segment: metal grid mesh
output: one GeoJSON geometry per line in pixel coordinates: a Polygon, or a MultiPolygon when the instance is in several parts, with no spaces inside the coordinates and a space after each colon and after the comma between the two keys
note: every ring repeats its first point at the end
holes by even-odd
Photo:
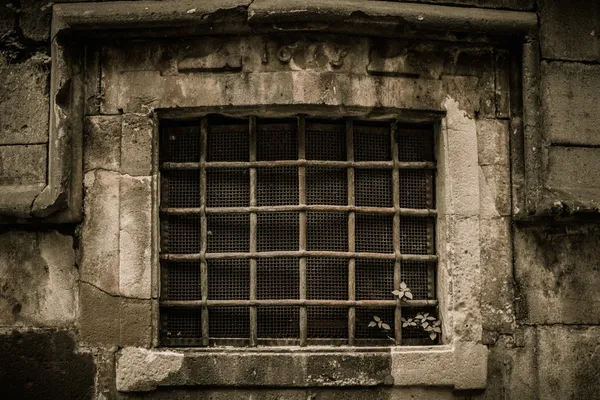
{"type": "Polygon", "coordinates": [[[209,309],[209,336],[212,338],[248,338],[250,334],[249,323],[250,321],[248,308],[244,307],[213,307],[209,309]]]}
{"type": "Polygon", "coordinates": [[[342,161],[346,160],[346,139],[345,122],[339,123],[322,122],[318,123],[307,123],[305,132],[306,138],[306,159],[321,160],[331,160],[342,161]]]}
{"type": "Polygon", "coordinates": [[[367,170],[357,169],[355,172],[355,200],[357,206],[393,207],[392,173],[392,170],[367,170]]]}
{"type": "Polygon", "coordinates": [[[299,215],[296,213],[267,213],[257,215],[257,251],[271,251],[298,250],[299,246],[299,215]]]}
{"type": "Polygon", "coordinates": [[[381,308],[370,308],[356,307],[356,337],[360,339],[383,339],[389,341],[389,344],[394,344],[394,322],[395,310],[393,307],[381,308]],[[379,317],[382,321],[390,326],[390,330],[381,329],[378,327],[368,327],[369,323],[374,320],[374,316],[379,317]]]}
{"type": "Polygon", "coordinates": [[[221,169],[208,169],[206,172],[207,194],[207,207],[221,207],[248,206],[250,199],[250,187],[249,170],[241,168],[225,168],[221,169]]]}
{"type": "Polygon", "coordinates": [[[307,299],[317,299],[348,300],[348,262],[346,259],[332,258],[315,258],[311,257],[307,259],[307,299]]]}
{"type": "Polygon", "coordinates": [[[407,208],[412,208],[419,209],[431,207],[430,202],[432,190],[431,184],[432,180],[431,172],[423,170],[401,170],[399,179],[400,191],[400,207],[407,208]]]}
{"type": "Polygon", "coordinates": [[[356,161],[387,161],[391,160],[391,148],[390,131],[389,126],[380,126],[364,125],[356,123],[354,126],[354,157],[356,161]]]}
{"type": "Polygon", "coordinates": [[[200,270],[200,263],[196,262],[172,262],[167,265],[160,265],[163,270],[163,284],[162,288],[165,299],[170,300],[197,300],[201,299],[200,270]]]}
{"type": "Polygon", "coordinates": [[[427,161],[433,161],[433,139],[431,130],[400,130],[397,135],[398,153],[399,161],[410,161],[414,162],[427,161]]]}
{"type": "Polygon", "coordinates": [[[356,236],[356,250],[360,252],[368,252],[393,253],[393,217],[389,215],[373,214],[356,214],[356,226],[355,230],[356,236]]]}
{"type": "Polygon", "coordinates": [[[400,219],[400,251],[404,254],[428,254],[429,247],[427,229],[427,218],[411,217],[405,217],[400,219]]]}
{"type": "Polygon", "coordinates": [[[307,241],[307,246],[308,250],[320,250],[347,251],[348,238],[347,215],[339,213],[307,212],[307,230],[308,234],[307,241]]]}
{"type": "MultiPolygon", "coordinates": [[[[300,271],[299,258],[277,258],[256,259],[256,299],[276,301],[300,298],[300,271]]],[[[250,157],[249,121],[210,117],[208,126],[206,161],[248,161],[250,157]]],[[[348,259],[308,257],[306,261],[306,298],[314,300],[348,300],[348,259]]],[[[248,300],[250,296],[250,261],[246,259],[208,259],[206,271],[209,300],[248,300]]],[[[206,199],[208,207],[250,206],[250,170],[246,168],[211,168],[206,169],[206,199]]],[[[256,159],[260,161],[293,160],[298,158],[298,126],[296,120],[258,120],[256,127],[256,159]]],[[[250,240],[250,213],[207,214],[207,249],[209,253],[248,252],[250,240]]],[[[299,199],[299,168],[288,166],[256,168],[256,201],[259,206],[296,205],[299,199]]],[[[258,213],[256,235],[257,251],[297,251],[299,247],[299,214],[294,212],[258,213]]],[[[306,166],[306,199],[308,205],[346,205],[348,200],[348,172],[345,168],[306,166]]],[[[307,250],[348,251],[348,215],[344,213],[308,211],[307,216],[307,250]]],[[[356,300],[391,300],[394,277],[394,260],[355,259],[354,285],[356,300]]],[[[305,124],[306,159],[342,161],[346,159],[346,122],[309,121],[305,124]]],[[[162,266],[162,285],[161,300],[201,300],[201,263],[163,261],[162,266]]],[[[200,254],[200,216],[176,216],[167,214],[161,221],[161,252],[175,254],[200,254]]],[[[355,250],[361,252],[393,253],[393,217],[389,215],[355,213],[355,250]]],[[[199,208],[202,196],[199,170],[183,171],[162,171],[161,207],[199,208]]],[[[354,168],[355,206],[393,207],[392,169],[368,169],[354,168]]],[[[257,309],[257,335],[263,339],[300,338],[300,306],[260,305],[257,309]]],[[[196,162],[200,160],[201,146],[199,126],[167,127],[161,130],[160,162],[196,162]]],[[[354,123],[354,157],[356,161],[391,161],[390,123],[354,123]]],[[[250,311],[248,306],[211,306],[207,307],[209,326],[207,334],[212,338],[246,339],[250,337],[250,311]]],[[[429,170],[400,169],[399,174],[400,208],[433,208],[433,173],[429,170]]],[[[306,338],[348,338],[348,308],[308,306],[306,338]]],[[[395,307],[356,307],[356,339],[380,339],[393,345],[395,307]],[[375,314],[390,326],[390,331],[367,327],[375,314]]],[[[167,343],[180,343],[171,339],[202,339],[201,311],[168,308],[162,310],[163,326],[161,336],[167,343]]],[[[432,254],[433,219],[400,216],[400,249],[402,254],[432,254]]],[[[396,138],[400,161],[434,161],[431,130],[399,129],[396,138]]],[[[401,262],[401,278],[411,289],[416,300],[434,298],[432,277],[435,267],[427,263],[401,262]]],[[[402,331],[407,344],[421,344],[427,334],[409,329],[402,331]]],[[[417,309],[407,307],[402,316],[416,315],[417,309]]]]}
{"type": "Polygon", "coordinates": [[[167,171],[161,176],[163,186],[161,202],[163,205],[171,207],[200,207],[200,173],[196,170],[191,171],[167,171]]]}
{"type": "Polygon", "coordinates": [[[261,161],[284,160],[290,160],[297,159],[298,155],[297,140],[297,125],[296,121],[290,121],[262,120],[257,126],[257,160],[261,161]]]}
{"type": "Polygon", "coordinates": [[[346,169],[342,169],[319,167],[306,167],[307,204],[343,205],[347,204],[347,186],[348,182],[346,169]]]}
{"type": "Polygon", "coordinates": [[[163,340],[190,338],[202,338],[201,319],[201,310],[182,310],[174,309],[162,314],[162,329],[161,334],[163,340]]]}
{"type": "Polygon", "coordinates": [[[407,261],[401,263],[401,280],[407,284],[411,291],[415,299],[426,299],[433,298],[433,293],[430,292],[429,285],[429,281],[431,280],[429,264],[417,262],[405,262],[407,261]]]}
{"type": "Polygon", "coordinates": [[[261,300],[276,299],[299,299],[299,274],[298,259],[292,258],[274,258],[272,259],[261,259],[257,260],[257,298],[261,300]]]}
{"type": "Polygon", "coordinates": [[[343,308],[333,308],[311,307],[307,307],[308,320],[307,327],[307,338],[346,338],[348,335],[348,310],[343,308]]]}
{"type": "Polygon", "coordinates": [[[293,205],[298,203],[299,196],[298,191],[298,169],[295,167],[273,167],[271,168],[261,168],[257,169],[257,206],[293,205]]]}
{"type": "Polygon", "coordinates": [[[192,254],[200,252],[200,220],[198,216],[170,216],[163,220],[162,224],[163,228],[163,233],[162,237],[163,243],[163,251],[174,254],[192,254]]]}
{"type": "Polygon", "coordinates": [[[226,120],[217,125],[212,122],[209,126],[209,133],[207,136],[207,161],[248,161],[249,157],[249,139],[248,122],[244,120],[226,120]]]}
{"type": "Polygon", "coordinates": [[[250,269],[248,260],[230,259],[232,260],[211,260],[207,260],[208,288],[208,299],[215,300],[232,300],[249,299],[250,287],[250,269]]]}
{"type": "Polygon", "coordinates": [[[394,289],[394,260],[384,260],[358,259],[355,265],[355,295],[357,300],[388,300],[393,298],[392,292],[394,289]]]}
{"type": "Polygon", "coordinates": [[[299,338],[299,308],[290,306],[262,306],[257,308],[257,330],[258,338],[299,338]]]}
{"type": "Polygon", "coordinates": [[[218,214],[207,216],[207,251],[219,253],[222,252],[249,252],[249,246],[250,216],[247,214],[218,214]]]}
{"type": "Polygon", "coordinates": [[[160,160],[162,162],[197,162],[200,158],[200,127],[197,125],[193,126],[167,126],[162,129],[160,160]]]}

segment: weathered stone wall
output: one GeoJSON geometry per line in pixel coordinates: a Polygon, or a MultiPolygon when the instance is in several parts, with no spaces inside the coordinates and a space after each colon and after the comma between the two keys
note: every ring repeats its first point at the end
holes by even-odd
{"type": "MultiPolygon", "coordinates": [[[[596,376],[600,366],[600,299],[597,288],[600,281],[600,229],[592,206],[600,207],[600,130],[600,3],[593,0],[448,0],[422,2],[426,3],[538,11],[540,26],[542,127],[546,157],[544,190],[560,212],[571,214],[582,203],[590,213],[566,220],[512,221],[508,199],[510,181],[508,151],[506,112],[492,111],[499,119],[479,119],[477,131],[490,133],[489,137],[479,137],[481,149],[478,161],[481,185],[505,189],[507,194],[481,189],[479,229],[483,238],[480,257],[482,340],[489,348],[487,391],[471,393],[455,392],[442,388],[310,389],[161,390],[147,394],[125,396],[135,398],[244,399],[248,398],[333,399],[392,399],[396,398],[437,399],[479,398],[486,399],[563,399],[598,398],[600,383],[596,376]]],[[[151,339],[150,303],[149,270],[139,265],[127,271],[132,259],[144,259],[146,246],[133,238],[148,235],[149,227],[132,223],[125,216],[138,220],[148,209],[151,189],[142,153],[141,160],[120,157],[134,145],[113,135],[120,130],[139,133],[134,114],[92,117],[86,120],[86,144],[95,151],[86,153],[84,164],[86,201],[83,222],[79,226],[5,225],[0,233],[0,385],[6,398],[75,398],[112,399],[124,396],[116,393],[115,356],[118,346],[149,346],[151,339]]],[[[2,0],[0,8],[0,186],[44,185],[47,173],[50,2],[34,0],[2,0]]],[[[479,88],[484,97],[494,94],[495,88],[479,88]]],[[[483,115],[493,113],[482,103],[476,107],[483,115]]],[[[1,198],[12,195],[0,189],[1,203],[11,203],[1,198]]],[[[126,138],[142,141],[146,136],[130,135],[126,138]]],[[[129,112],[139,112],[134,101],[129,112]]]]}

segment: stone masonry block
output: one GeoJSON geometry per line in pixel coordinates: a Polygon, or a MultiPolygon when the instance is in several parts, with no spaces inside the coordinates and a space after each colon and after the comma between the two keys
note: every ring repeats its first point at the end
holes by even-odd
{"type": "Polygon", "coordinates": [[[492,218],[510,215],[511,211],[510,186],[510,170],[508,165],[487,165],[479,167],[480,173],[479,181],[480,187],[480,215],[485,218],[492,218]]]}
{"type": "Polygon", "coordinates": [[[73,324],[76,316],[77,280],[77,271],[74,265],[73,238],[54,232],[35,233],[31,232],[15,231],[0,234],[0,325],[7,326],[15,325],[38,326],[63,326],[73,324]]]}
{"type": "Polygon", "coordinates": [[[438,161],[439,167],[438,171],[439,185],[443,193],[440,199],[439,209],[441,214],[447,214],[460,215],[465,217],[479,215],[479,170],[477,156],[477,135],[475,121],[469,117],[465,111],[460,108],[460,104],[449,96],[444,104],[447,110],[447,115],[443,122],[440,144],[441,154],[438,161]]]}
{"type": "Polygon", "coordinates": [[[106,293],[91,285],[86,283],[80,283],[79,310],[79,323],[81,340],[84,345],[111,347],[119,343],[120,337],[120,326],[119,322],[120,310],[120,298],[106,293]]]}
{"type": "Polygon", "coordinates": [[[0,9],[2,10],[0,13],[0,38],[7,34],[14,29],[16,20],[16,15],[15,8],[11,1],[12,0],[0,0],[0,9]]]}
{"type": "Polygon", "coordinates": [[[590,65],[578,63],[562,62],[543,62],[541,71],[542,109],[547,136],[551,142],[578,145],[600,145],[600,115],[597,111],[600,103],[600,65],[590,65]]]}
{"type": "Polygon", "coordinates": [[[127,299],[122,297],[120,307],[120,338],[119,345],[123,346],[150,347],[152,339],[152,308],[151,301],[147,300],[127,299]]]}
{"type": "Polygon", "coordinates": [[[44,183],[46,179],[47,149],[47,145],[14,145],[12,146],[0,146],[0,185],[24,185],[38,183],[44,183]]]}
{"type": "Polygon", "coordinates": [[[600,248],[600,228],[594,225],[580,225],[578,226],[558,226],[543,228],[527,228],[517,229],[514,236],[516,278],[520,291],[520,307],[519,314],[527,323],[536,324],[600,324],[600,309],[596,306],[600,301],[600,269],[597,263],[598,248],[600,248]]]}
{"type": "Polygon", "coordinates": [[[49,39],[52,4],[45,0],[26,0],[21,3],[21,9],[19,21],[19,25],[24,35],[28,38],[37,41],[46,41],[49,39]]]}
{"type": "Polygon", "coordinates": [[[548,174],[546,188],[559,200],[571,200],[576,203],[584,203],[591,208],[596,207],[600,207],[600,174],[595,173],[600,165],[600,148],[562,147],[555,146],[549,149],[548,174]]]}
{"type": "Polygon", "coordinates": [[[152,157],[154,125],[152,119],[146,115],[138,114],[124,114],[122,124],[121,149],[121,173],[138,176],[142,175],[146,176],[151,174],[152,168],[152,157]]]}
{"type": "Polygon", "coordinates": [[[0,116],[0,144],[25,144],[44,143],[48,140],[49,100],[46,87],[49,79],[49,69],[45,62],[45,56],[31,58],[21,63],[9,64],[7,58],[0,52],[0,116]]]}
{"type": "Polygon", "coordinates": [[[478,119],[476,122],[477,130],[478,152],[478,159],[479,165],[509,165],[509,124],[507,120],[491,119],[478,119]]]}
{"type": "Polygon", "coordinates": [[[480,252],[481,268],[481,310],[484,330],[505,333],[511,332],[515,321],[513,305],[514,288],[512,269],[512,258],[511,227],[509,218],[495,218],[493,219],[480,219],[479,223],[481,248],[480,252]]]}
{"type": "Polygon", "coordinates": [[[600,5],[599,1],[577,0],[542,0],[538,2],[541,24],[540,34],[542,54],[542,58],[549,59],[595,61],[600,60],[600,5]]]}
{"type": "Polygon", "coordinates": [[[600,381],[597,374],[600,369],[600,327],[596,326],[584,327],[571,327],[558,325],[538,328],[538,340],[537,344],[538,352],[539,399],[590,399],[597,398],[600,391],[600,381]]]}
{"type": "Polygon", "coordinates": [[[439,4],[440,5],[454,5],[469,6],[491,8],[498,8],[520,10],[532,10],[534,6],[534,0],[420,0],[419,2],[439,4]]]}
{"type": "Polygon", "coordinates": [[[99,170],[86,173],[84,181],[85,192],[84,217],[81,234],[81,280],[89,283],[108,293],[115,295],[119,294],[119,184],[120,178],[118,173],[99,170]]]}
{"type": "Polygon", "coordinates": [[[118,172],[120,167],[121,127],[121,116],[92,116],[86,118],[85,122],[84,139],[84,172],[99,168],[118,172]]]}
{"type": "Polygon", "coordinates": [[[152,213],[152,182],[150,177],[133,177],[126,175],[121,178],[120,189],[120,252],[120,277],[119,286],[121,296],[143,299],[149,299],[151,295],[152,213]]]}

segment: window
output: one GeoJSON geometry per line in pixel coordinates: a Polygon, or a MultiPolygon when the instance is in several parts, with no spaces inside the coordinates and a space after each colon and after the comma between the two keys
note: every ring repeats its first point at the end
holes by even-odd
{"type": "Polygon", "coordinates": [[[425,311],[437,316],[435,292],[436,257],[434,240],[435,218],[434,178],[435,164],[432,126],[404,126],[395,121],[318,120],[301,117],[290,119],[231,118],[213,115],[191,122],[162,121],[159,152],[160,172],[161,344],[173,346],[245,345],[388,345],[433,344],[428,333],[416,326],[402,327],[402,321],[425,311]],[[404,283],[411,291],[413,300],[400,300],[391,293],[404,283]],[[378,318],[390,327],[369,326],[378,318]]]}

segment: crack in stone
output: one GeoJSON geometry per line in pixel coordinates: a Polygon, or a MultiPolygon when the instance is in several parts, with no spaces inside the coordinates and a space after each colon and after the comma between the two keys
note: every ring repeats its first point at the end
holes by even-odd
{"type": "Polygon", "coordinates": [[[125,299],[138,300],[151,300],[151,298],[143,298],[137,297],[125,296],[118,294],[111,293],[101,288],[94,284],[81,279],[80,278],[80,283],[83,283],[88,285],[112,297],[125,299]]]}

